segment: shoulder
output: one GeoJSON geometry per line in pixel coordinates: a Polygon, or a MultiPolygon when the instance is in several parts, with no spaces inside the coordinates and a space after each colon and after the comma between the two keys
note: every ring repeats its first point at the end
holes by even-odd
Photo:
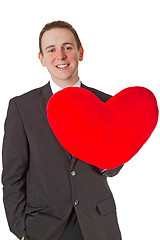
{"type": "Polygon", "coordinates": [[[22,112],[35,111],[36,111],[38,103],[42,101],[40,100],[43,99],[43,94],[44,96],[48,95],[48,91],[50,94],[50,90],[51,92],[49,81],[48,83],[41,87],[37,88],[34,89],[22,94],[23,95],[16,96],[10,99],[9,102],[8,107],[8,111],[13,111],[15,110],[22,113],[22,112]]]}
{"type": "Polygon", "coordinates": [[[82,83],[82,87],[90,91],[98,97],[101,101],[105,102],[111,98],[112,96],[97,89],[90,87],[87,86],[82,83]]]}
{"type": "Polygon", "coordinates": [[[37,99],[40,94],[41,93],[46,89],[50,88],[49,87],[49,83],[45,84],[45,85],[38,88],[33,89],[29,91],[18,96],[16,96],[9,100],[12,102],[13,100],[16,103],[20,103],[24,102],[23,103],[27,102],[28,104],[33,102],[36,98],[37,99]]]}
{"type": "Polygon", "coordinates": [[[29,91],[18,96],[15,96],[14,99],[22,99],[29,98],[38,94],[50,84],[49,83],[45,84],[45,85],[38,88],[33,89],[29,91]]]}

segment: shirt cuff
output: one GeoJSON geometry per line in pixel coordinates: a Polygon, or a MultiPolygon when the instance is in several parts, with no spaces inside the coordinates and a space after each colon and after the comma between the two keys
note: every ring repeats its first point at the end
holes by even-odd
{"type": "Polygon", "coordinates": [[[102,174],[108,170],[106,169],[99,169],[100,173],[102,174]]]}

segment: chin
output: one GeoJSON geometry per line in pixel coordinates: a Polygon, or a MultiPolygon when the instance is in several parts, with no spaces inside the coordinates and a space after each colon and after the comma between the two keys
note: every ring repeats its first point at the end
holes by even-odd
{"type": "Polygon", "coordinates": [[[67,76],[58,78],[63,81],[71,81],[73,77],[73,75],[71,75],[67,76]]]}

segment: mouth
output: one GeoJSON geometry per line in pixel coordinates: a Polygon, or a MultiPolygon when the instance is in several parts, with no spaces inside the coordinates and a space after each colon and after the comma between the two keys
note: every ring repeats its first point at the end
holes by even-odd
{"type": "Polygon", "coordinates": [[[56,68],[61,69],[67,69],[70,64],[60,64],[56,65],[56,68]]]}

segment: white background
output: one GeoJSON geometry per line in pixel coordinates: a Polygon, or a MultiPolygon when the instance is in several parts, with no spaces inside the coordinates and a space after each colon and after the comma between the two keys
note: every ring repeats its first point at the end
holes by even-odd
{"type": "MultiPolygon", "coordinates": [[[[46,69],[41,67],[38,58],[38,41],[39,33],[44,25],[49,22],[56,20],[65,20],[72,24],[78,32],[85,51],[84,61],[80,63],[79,72],[80,77],[84,84],[94,87],[105,92],[113,95],[126,87],[138,85],[149,88],[155,95],[160,106],[160,10],[159,0],[136,0],[132,1],[122,0],[116,0],[82,1],[69,0],[51,1],[47,0],[43,1],[33,1],[8,0],[1,2],[0,11],[0,99],[0,145],[2,142],[4,132],[3,128],[7,110],[9,99],[16,96],[47,83],[50,77],[46,69]]],[[[122,234],[123,240],[143,240],[160,239],[160,170],[160,124],[158,124],[150,139],[133,159],[127,163],[120,173],[115,177],[108,180],[116,201],[117,207],[118,219],[122,234]]],[[[0,195],[0,234],[3,235],[3,240],[11,240],[18,239],[9,231],[5,215],[2,200],[2,186],[1,184],[0,195]]]]}

